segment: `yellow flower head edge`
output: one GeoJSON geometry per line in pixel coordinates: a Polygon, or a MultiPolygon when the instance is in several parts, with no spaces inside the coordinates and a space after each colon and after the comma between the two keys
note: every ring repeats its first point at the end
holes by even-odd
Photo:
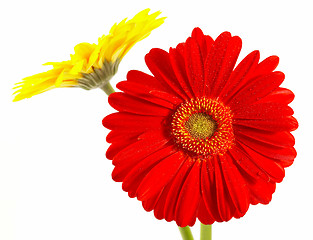
{"type": "Polygon", "coordinates": [[[149,15],[150,9],[145,9],[137,14],[130,20],[125,19],[119,23],[112,26],[108,35],[104,35],[98,39],[98,44],[82,43],[78,44],[74,48],[75,53],[71,55],[70,60],[59,62],[49,62],[43,65],[50,65],[54,68],[48,71],[24,78],[21,82],[16,83],[13,102],[28,98],[51,89],[61,87],[80,87],[87,90],[97,88],[104,88],[115,73],[121,60],[130,49],[138,42],[149,36],[152,30],[158,27],[163,23],[165,18],[156,18],[162,13],[158,11],[149,15]]]}

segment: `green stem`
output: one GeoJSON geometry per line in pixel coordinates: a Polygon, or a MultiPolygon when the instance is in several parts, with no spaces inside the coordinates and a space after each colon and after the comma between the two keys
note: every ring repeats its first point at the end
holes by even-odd
{"type": "Polygon", "coordinates": [[[110,95],[110,94],[115,92],[115,91],[109,82],[107,83],[103,86],[99,87],[108,95],[110,95]]]}
{"type": "Polygon", "coordinates": [[[200,240],[212,240],[212,225],[205,225],[201,223],[200,232],[200,240]]]}
{"type": "Polygon", "coordinates": [[[185,227],[181,228],[183,227],[178,227],[181,234],[183,240],[194,240],[193,236],[189,227],[187,227],[189,226],[185,227]]]}

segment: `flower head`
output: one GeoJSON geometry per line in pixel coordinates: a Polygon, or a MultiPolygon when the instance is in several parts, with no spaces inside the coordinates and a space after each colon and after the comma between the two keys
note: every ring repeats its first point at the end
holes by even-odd
{"type": "Polygon", "coordinates": [[[98,39],[98,44],[82,43],[78,44],[74,48],[75,53],[71,55],[71,60],[60,62],[49,62],[43,65],[50,65],[54,68],[48,71],[24,78],[22,82],[17,83],[14,101],[22,100],[54,88],[63,87],[80,87],[87,90],[97,88],[101,88],[105,90],[105,86],[117,71],[119,63],[125,55],[135,44],[148,36],[152,30],[158,27],[163,23],[165,18],[157,18],[161,12],[156,12],[152,14],[148,14],[150,10],[147,9],[140,12],[129,20],[125,19],[112,27],[108,35],[104,35],[98,39]]]}
{"type": "Polygon", "coordinates": [[[166,52],[160,49],[152,49],[146,56],[145,60],[153,76],[137,71],[129,71],[126,81],[121,82],[116,86],[122,91],[109,95],[109,102],[118,112],[104,118],[103,125],[112,130],[106,138],[111,145],[107,151],[107,158],[112,159],[115,167],[112,176],[115,181],[123,182],[123,190],[128,192],[130,197],[137,197],[142,203],[145,210],[149,211],[153,210],[156,218],[176,221],[179,226],[192,226],[198,218],[203,224],[211,224],[216,221],[220,222],[241,217],[247,212],[250,204],[269,203],[277,183],[283,180],[285,173],[284,169],[292,164],[296,155],[293,136],[289,133],[298,127],[296,119],[292,117],[293,111],[288,105],[295,96],[290,90],[280,87],[284,79],[284,73],[274,70],[278,64],[278,57],[272,55],[259,63],[259,51],[250,52],[235,68],[236,62],[241,49],[241,39],[225,31],[215,41],[209,36],[204,35],[200,29],[196,28],[186,42],[182,43],[166,52]]]}

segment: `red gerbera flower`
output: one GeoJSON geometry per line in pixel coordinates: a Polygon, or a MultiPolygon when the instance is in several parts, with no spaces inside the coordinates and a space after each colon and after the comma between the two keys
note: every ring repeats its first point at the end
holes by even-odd
{"type": "Polygon", "coordinates": [[[278,56],[271,56],[259,63],[259,51],[253,51],[234,68],[238,56],[241,49],[241,39],[225,31],[215,41],[209,36],[204,35],[199,28],[195,28],[191,37],[168,52],[158,49],[152,49],[146,56],[145,60],[153,76],[137,71],[130,71],[127,76],[127,81],[120,82],[117,86],[122,92],[110,94],[109,102],[118,112],[105,117],[102,125],[112,130],[107,137],[107,142],[112,143],[107,152],[107,158],[112,159],[115,167],[112,176],[115,181],[123,182],[123,190],[128,192],[130,197],[137,197],[142,203],[145,210],[149,211],[153,210],[157,219],[174,220],[181,227],[194,225],[197,218],[205,225],[241,217],[246,213],[250,204],[269,204],[277,182],[283,181],[285,173],[284,169],[292,164],[296,155],[293,136],[289,133],[298,127],[296,119],[292,117],[293,111],[288,105],[295,96],[290,90],[279,87],[284,79],[284,73],[274,70],[278,64],[278,56]]]}

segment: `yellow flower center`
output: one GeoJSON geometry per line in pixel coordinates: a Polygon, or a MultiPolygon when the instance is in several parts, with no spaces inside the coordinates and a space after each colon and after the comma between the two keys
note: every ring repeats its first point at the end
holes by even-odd
{"type": "Polygon", "coordinates": [[[192,115],[191,115],[187,121],[185,125],[186,128],[191,135],[196,138],[200,138],[203,139],[208,137],[209,138],[213,135],[217,127],[217,123],[208,115],[204,113],[196,113],[192,115]]]}

